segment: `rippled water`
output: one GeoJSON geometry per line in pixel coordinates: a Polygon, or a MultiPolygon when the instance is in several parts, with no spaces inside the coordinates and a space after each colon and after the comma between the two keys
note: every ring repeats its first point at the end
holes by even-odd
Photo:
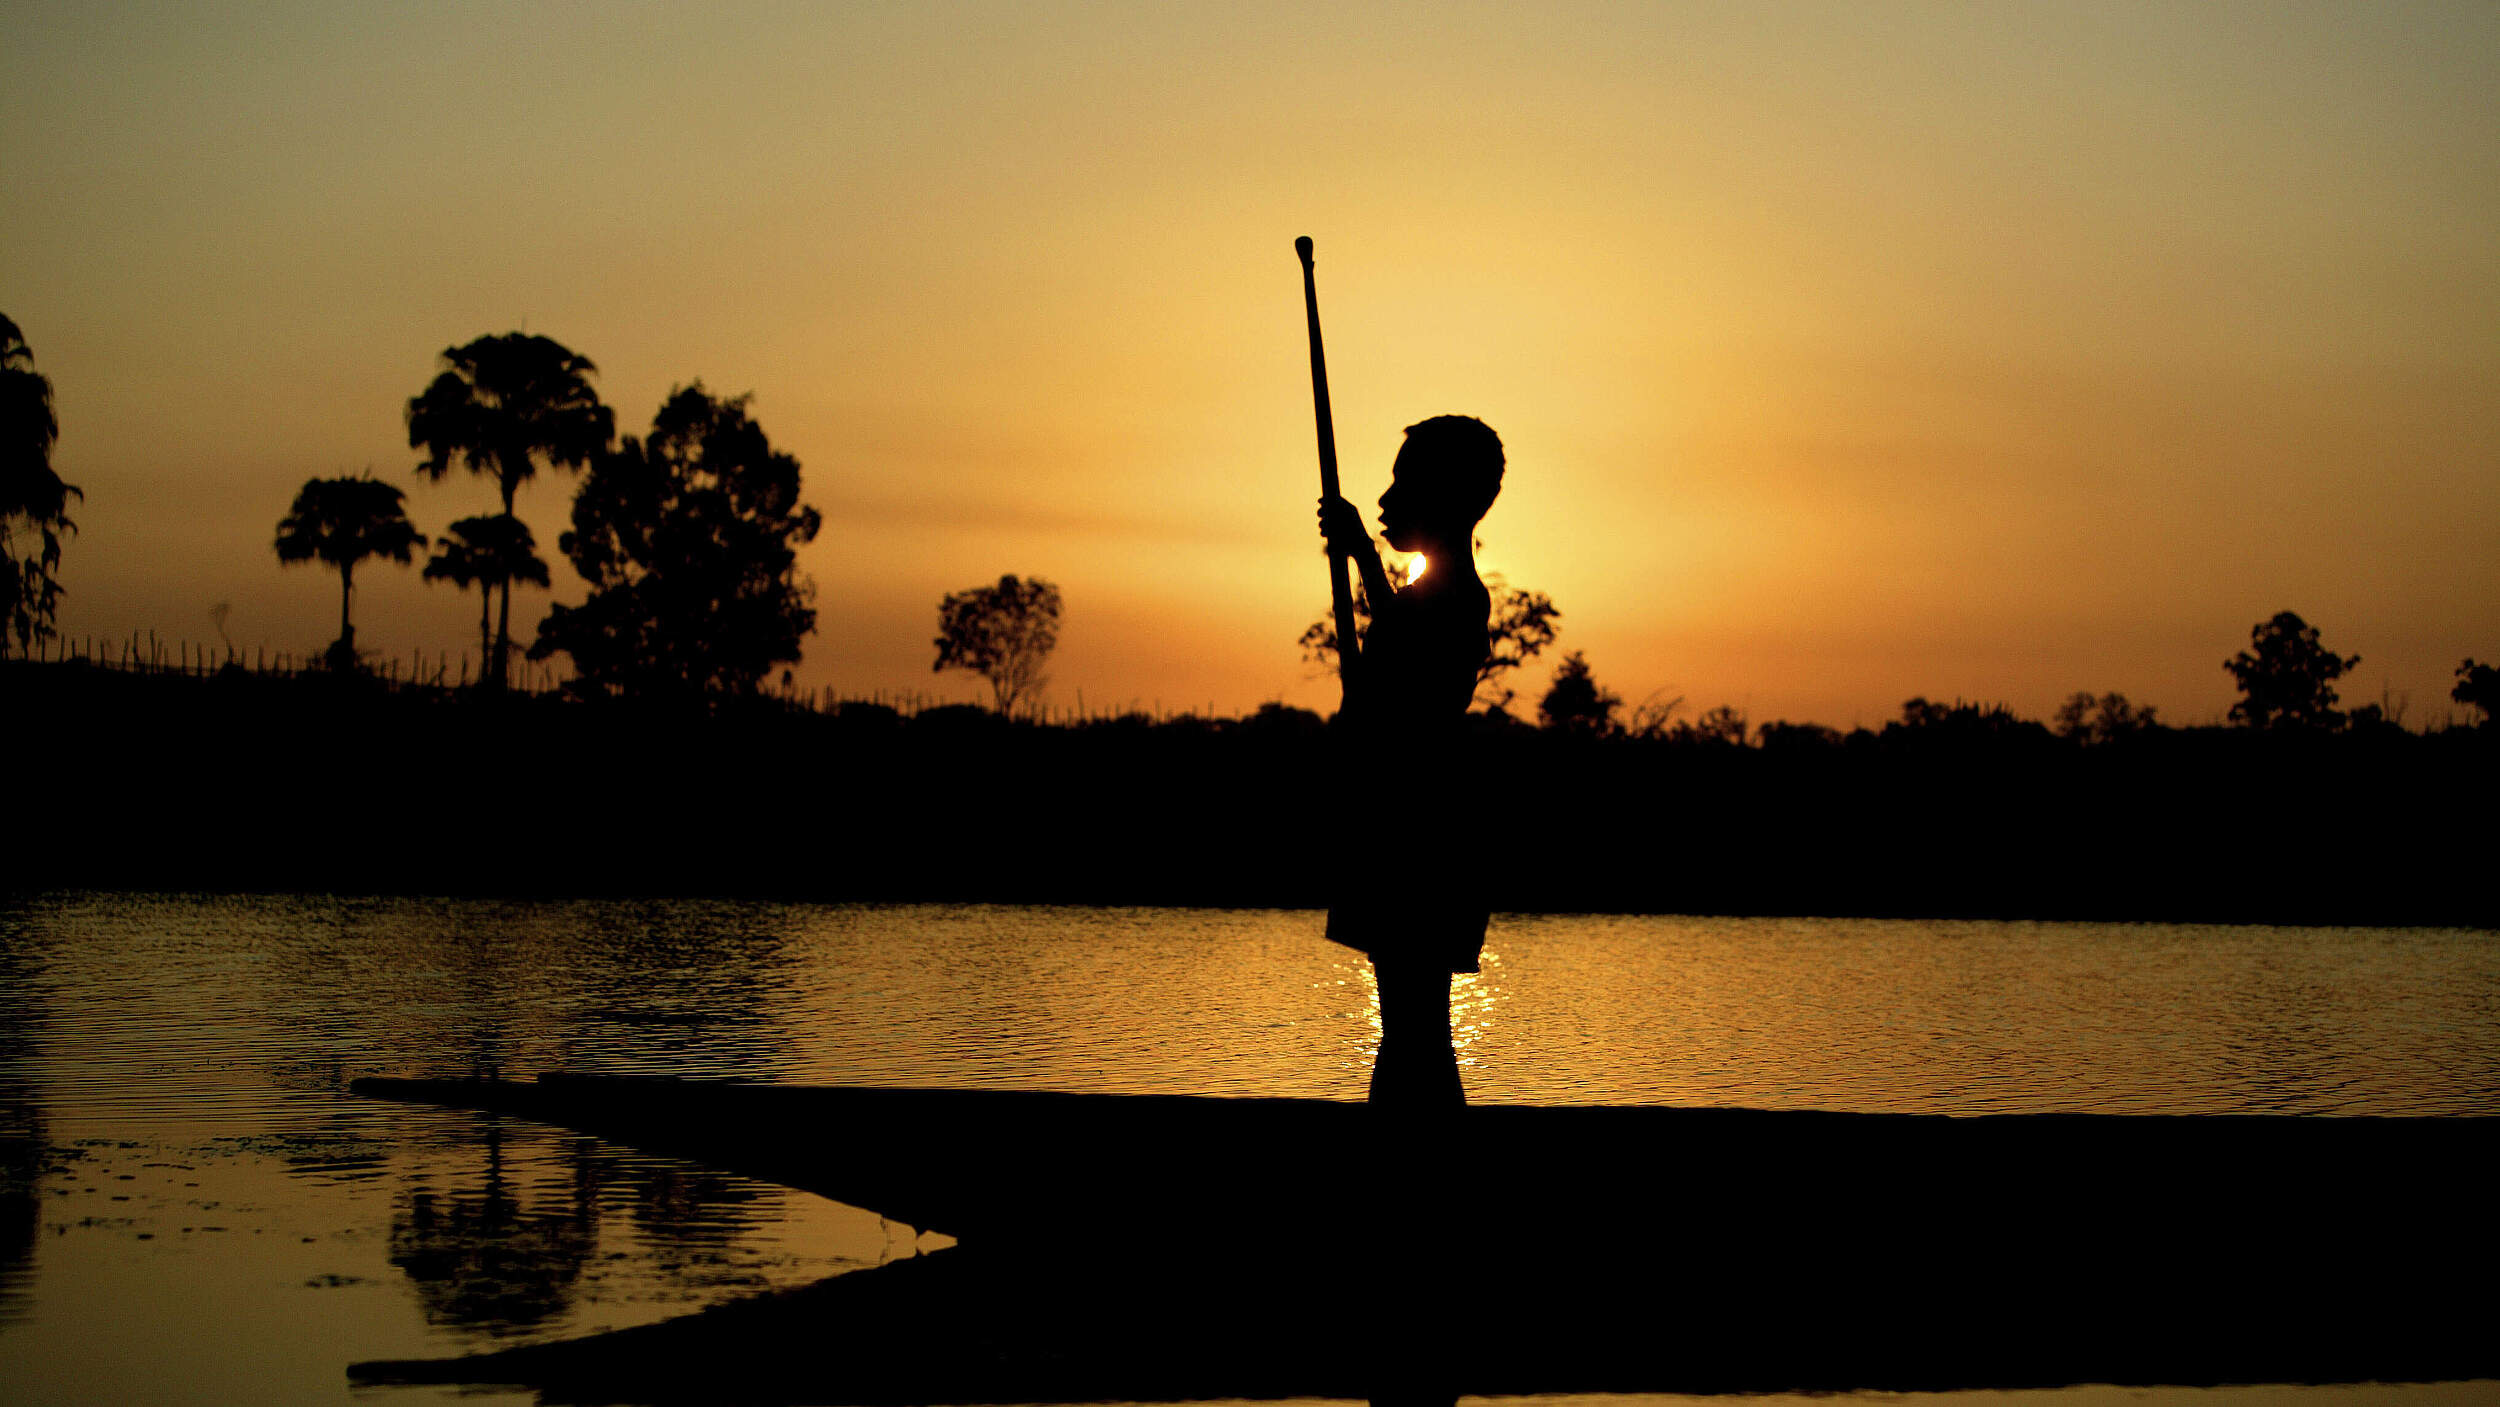
{"type": "MultiPolygon", "coordinates": [[[[1367,968],[1302,912],[62,895],[0,908],[0,1401],[340,1401],[347,1362],[573,1334],[914,1253],[914,1233],[850,1209],[529,1125],[357,1100],[340,1092],[354,1075],[574,1069],[741,1076],[792,1081],[1361,1097],[1377,1029],[1367,968]]],[[[1482,974],[1461,979],[1454,1001],[1471,1094],[1480,1101],[1724,1104],[1962,1113],[2003,1111],[2500,1113],[2500,936],[2476,932],[1538,916],[1496,920],[1482,974]]]]}

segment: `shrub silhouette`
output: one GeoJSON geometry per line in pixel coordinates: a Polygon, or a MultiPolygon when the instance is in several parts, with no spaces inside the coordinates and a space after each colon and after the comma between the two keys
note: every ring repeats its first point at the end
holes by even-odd
{"type": "Polygon", "coordinates": [[[1598,686],[1581,651],[1566,654],[1538,708],[1546,728],[1566,734],[1597,737],[1611,736],[1616,730],[1616,714],[1622,704],[1619,696],[1598,686]]]}
{"type": "Polygon", "coordinates": [[[2054,718],[2053,730],[2059,737],[2084,745],[2104,744],[2159,726],[2154,705],[2134,705],[2121,693],[2112,692],[2096,696],[2088,691],[2079,691],[2062,702],[2054,718]]]}
{"type": "Polygon", "coordinates": [[[2456,682],[2451,693],[2452,700],[2480,712],[2482,726],[2488,727],[2500,722],[2500,668],[2479,663],[2469,657],[2461,662],[2456,671],[2456,682]]]}

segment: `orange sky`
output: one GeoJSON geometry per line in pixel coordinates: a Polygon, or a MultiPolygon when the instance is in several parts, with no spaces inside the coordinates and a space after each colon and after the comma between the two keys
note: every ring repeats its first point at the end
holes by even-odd
{"type": "MultiPolygon", "coordinates": [[[[239,644],[311,651],[335,630],[333,583],[275,563],[273,525],[304,478],[364,469],[405,484],[422,531],[492,506],[486,483],[415,480],[400,415],[445,345],[524,326],[592,356],[621,427],[639,432],[672,383],[747,392],[828,521],[802,562],[821,592],[802,682],[979,697],[978,680],[928,672],[938,596],[1010,571],[1057,580],[1069,606],[1052,699],[1246,709],[1268,699],[1326,704],[1292,642],[1325,603],[1294,235],[1315,236],[1347,490],[1368,504],[1407,421],[1450,410],[1483,415],[1511,446],[1511,483],[1484,528],[1486,566],[1553,595],[1603,683],[1801,720],[1878,723],[1911,694],[2003,700],[2038,715],[2072,689],[2120,690],[2181,722],[2215,719],[2233,697],[2220,664],[2264,615],[2295,608],[2362,660],[2346,698],[2410,695],[2414,722],[2441,715],[2455,662],[2500,646],[2500,7],[2273,5],[1334,7],[255,7],[209,16],[17,3],[0,20],[0,297],[57,387],[60,471],[88,493],[63,570],[65,631],[209,638],[218,601],[239,644]]],[[[471,643],[475,601],[400,569],[366,569],[358,642],[395,653],[471,643]]],[[[520,503],[551,554],[573,484],[556,478],[520,503]]],[[[549,598],[520,593],[516,633],[549,598]]]]}

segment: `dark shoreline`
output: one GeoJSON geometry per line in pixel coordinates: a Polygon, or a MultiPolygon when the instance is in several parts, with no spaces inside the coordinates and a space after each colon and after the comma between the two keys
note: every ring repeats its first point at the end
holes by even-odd
{"type": "MultiPolygon", "coordinates": [[[[971,709],[810,711],[765,700],[720,712],[389,688],[361,680],[140,674],[13,661],[0,674],[23,779],[6,888],[980,902],[1309,908],[1327,903],[1335,871],[1400,814],[1387,788],[1357,807],[1322,802],[1330,739],[1313,715],[1285,709],[1234,720],[1124,718],[1060,727],[1009,724],[971,709]]],[[[1573,738],[1485,724],[1473,739],[1487,898],[1496,911],[2500,927],[2500,892],[2479,877],[2499,842],[2500,736],[2495,730],[2283,736],[2228,729],[2167,730],[2087,748],[2040,736],[1855,736],[1821,746],[1741,747],[1573,738]]]]}

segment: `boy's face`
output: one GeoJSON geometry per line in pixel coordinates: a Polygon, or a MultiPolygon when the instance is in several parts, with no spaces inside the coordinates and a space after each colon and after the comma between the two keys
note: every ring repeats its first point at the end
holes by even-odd
{"type": "Polygon", "coordinates": [[[1416,470],[1410,443],[1402,447],[1393,467],[1393,483],[1379,498],[1379,519],[1384,537],[1394,549],[1405,552],[1421,551],[1425,540],[1425,531],[1435,507],[1430,491],[1420,482],[1424,476],[1416,470]]]}

